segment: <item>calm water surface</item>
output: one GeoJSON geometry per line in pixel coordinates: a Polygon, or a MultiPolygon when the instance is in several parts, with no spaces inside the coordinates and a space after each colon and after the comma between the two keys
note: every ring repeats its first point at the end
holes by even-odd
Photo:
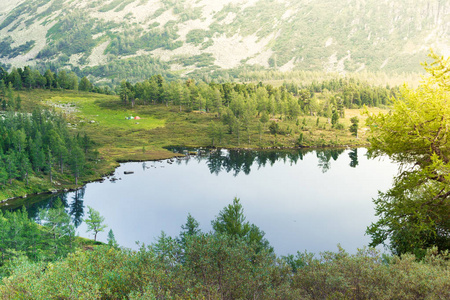
{"type": "MultiPolygon", "coordinates": [[[[107,177],[104,182],[89,183],[80,191],[59,195],[74,220],[80,236],[89,237],[82,219],[88,205],[99,211],[105,218],[105,223],[112,229],[119,245],[136,249],[136,240],[150,245],[163,231],[168,235],[177,236],[189,213],[198,220],[203,231],[211,231],[210,223],[222,208],[231,203],[234,197],[240,198],[248,221],[257,225],[266,233],[266,237],[279,255],[307,251],[311,252],[336,251],[338,242],[351,254],[368,243],[370,239],[364,234],[367,226],[375,220],[372,198],[376,197],[378,191],[388,190],[398,167],[387,159],[368,160],[364,148],[349,150],[331,150],[278,152],[274,151],[267,152],[221,151],[184,160],[122,164],[115,172],[116,182],[107,177]],[[123,171],[133,171],[135,174],[125,175],[123,171]]],[[[38,202],[28,208],[32,216],[41,208],[52,207],[56,196],[46,196],[38,202]]],[[[98,235],[99,240],[106,241],[107,231],[98,235]]]]}

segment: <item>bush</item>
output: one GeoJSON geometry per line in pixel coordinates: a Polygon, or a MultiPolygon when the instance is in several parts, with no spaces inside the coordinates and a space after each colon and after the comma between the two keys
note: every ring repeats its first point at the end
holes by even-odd
{"type": "Polygon", "coordinates": [[[274,135],[279,133],[280,130],[279,125],[277,122],[274,121],[273,120],[269,126],[269,129],[270,133],[274,135]]]}
{"type": "Polygon", "coordinates": [[[429,249],[421,262],[412,254],[388,257],[371,248],[360,249],[356,254],[350,255],[338,246],[338,252],[323,252],[317,258],[312,253],[299,253],[278,259],[263,237],[264,233],[254,225],[246,222],[240,202],[236,198],[232,205],[226,206],[212,223],[214,232],[202,233],[196,220],[190,214],[179,237],[173,238],[162,233],[157,242],[147,247],[142,245],[138,252],[105,245],[95,246],[88,251],[80,250],[54,262],[32,262],[20,254],[8,262],[7,266],[10,271],[0,284],[0,299],[194,299],[429,299],[450,299],[450,256],[448,252],[440,252],[435,248],[429,249]]]}
{"type": "Polygon", "coordinates": [[[158,299],[170,296],[175,298],[254,299],[448,299],[450,295],[450,257],[447,252],[439,254],[437,249],[429,249],[423,261],[417,261],[413,255],[395,256],[387,259],[374,249],[361,249],[354,255],[350,255],[340,248],[338,252],[324,252],[317,259],[311,253],[298,253],[281,259],[265,250],[255,253],[255,245],[230,235],[201,233],[187,237],[185,249],[180,248],[178,240],[163,235],[156,244],[134,252],[97,245],[92,251],[79,251],[70,255],[66,259],[52,263],[32,263],[22,257],[13,262],[12,275],[0,284],[0,299],[14,299],[21,298],[34,299],[47,298],[108,299],[137,298],[151,295],[158,299]]]}

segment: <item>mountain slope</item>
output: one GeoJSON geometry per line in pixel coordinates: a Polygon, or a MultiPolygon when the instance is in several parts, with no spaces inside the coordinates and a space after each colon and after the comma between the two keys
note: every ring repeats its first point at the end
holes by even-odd
{"type": "Polygon", "coordinates": [[[156,73],[177,77],[193,72],[207,74],[214,71],[271,68],[283,71],[296,70],[317,70],[343,72],[353,72],[362,70],[396,72],[420,70],[419,62],[424,60],[430,47],[445,55],[450,54],[450,4],[444,0],[348,0],[344,1],[326,0],[196,0],[33,0],[25,1],[3,0],[0,4],[0,62],[6,65],[20,67],[27,65],[57,68],[63,67],[74,68],[81,75],[89,74],[116,82],[122,78],[138,80],[156,73]]]}

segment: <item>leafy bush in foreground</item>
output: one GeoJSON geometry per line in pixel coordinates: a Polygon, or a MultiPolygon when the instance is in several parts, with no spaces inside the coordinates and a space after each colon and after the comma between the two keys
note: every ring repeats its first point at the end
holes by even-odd
{"type": "Polygon", "coordinates": [[[337,253],[326,252],[315,258],[313,254],[299,253],[295,256],[277,257],[264,237],[264,233],[256,225],[246,222],[239,199],[234,199],[233,203],[224,208],[212,223],[214,232],[202,233],[199,229],[199,224],[190,214],[178,238],[173,238],[162,233],[157,242],[147,247],[142,245],[138,252],[110,246],[97,246],[90,250],[79,250],[58,261],[48,262],[33,262],[20,255],[8,262],[10,276],[3,279],[0,291],[1,299],[203,299],[316,299],[339,298],[364,299],[416,299],[420,298],[441,299],[450,297],[449,252],[439,254],[436,249],[431,249],[420,263],[411,255],[390,258],[380,255],[375,249],[360,249],[356,255],[350,255],[340,248],[337,253]]]}
{"type": "Polygon", "coordinates": [[[162,233],[157,242],[149,246],[141,245],[138,252],[109,245],[104,245],[81,249],[55,261],[32,261],[19,253],[4,263],[10,277],[4,277],[0,286],[0,299],[293,299],[450,299],[450,256],[448,252],[439,252],[437,248],[429,249],[421,262],[412,254],[391,257],[384,255],[373,249],[362,249],[352,256],[339,247],[339,252],[325,252],[316,257],[310,253],[301,253],[277,258],[260,228],[246,222],[239,199],[234,199],[233,203],[224,208],[212,223],[214,232],[204,233],[199,230],[199,223],[189,214],[179,237],[173,238],[162,233]]]}
{"type": "MultiPolygon", "coordinates": [[[[252,245],[228,235],[200,234],[194,237],[190,237],[184,252],[177,252],[176,247],[169,247],[162,251],[157,250],[161,243],[147,247],[135,252],[102,246],[95,247],[92,251],[79,251],[70,255],[64,260],[49,264],[35,263],[19,259],[14,266],[12,276],[4,279],[0,289],[1,299],[124,299],[184,299],[188,298],[199,299],[330,299],[448,299],[450,293],[449,254],[438,255],[431,249],[423,262],[416,261],[414,256],[393,257],[387,262],[374,250],[362,250],[353,256],[341,250],[337,253],[324,253],[318,258],[314,258],[310,255],[298,254],[296,258],[304,261],[302,266],[295,273],[284,259],[277,258],[265,251],[255,254],[252,245]],[[185,262],[179,261],[182,255],[185,262]]],[[[172,242],[165,241],[166,246],[176,243],[174,239],[168,239],[172,242]]]]}

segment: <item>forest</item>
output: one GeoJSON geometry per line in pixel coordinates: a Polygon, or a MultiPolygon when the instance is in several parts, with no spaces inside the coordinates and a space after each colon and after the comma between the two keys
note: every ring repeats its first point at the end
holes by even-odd
{"type": "Polygon", "coordinates": [[[387,106],[390,102],[390,98],[395,96],[398,91],[398,87],[394,88],[372,86],[367,83],[353,79],[337,78],[319,82],[315,81],[307,85],[300,85],[284,82],[281,87],[275,87],[269,84],[257,83],[228,83],[218,84],[213,81],[209,84],[201,81],[197,82],[192,79],[184,81],[167,81],[160,75],[156,75],[147,80],[132,84],[127,81],[122,81],[119,88],[119,94],[124,103],[130,102],[133,106],[136,100],[140,100],[142,104],[159,103],[178,105],[188,110],[204,110],[208,112],[215,112],[220,114],[224,107],[247,106],[250,110],[253,106],[255,111],[249,111],[250,115],[254,113],[259,115],[263,113],[274,115],[278,114],[292,119],[301,115],[325,115],[336,110],[342,115],[342,108],[358,108],[364,106],[387,106]],[[314,96],[320,93],[326,93],[320,98],[325,98],[326,102],[314,96]]]}
{"type": "MultiPolygon", "coordinates": [[[[15,99],[12,98],[13,93],[12,92],[14,88],[17,91],[25,89],[47,89],[76,90],[109,94],[113,92],[107,87],[99,87],[92,84],[90,80],[86,77],[79,78],[73,71],[63,70],[54,73],[51,69],[47,69],[42,73],[38,70],[27,66],[23,68],[12,68],[10,72],[6,71],[3,67],[0,67],[0,97],[2,97],[3,101],[9,101],[13,104],[15,99]]],[[[14,109],[14,105],[10,105],[10,109],[14,109]]],[[[3,111],[6,108],[4,104],[3,111]]]]}
{"type": "Polygon", "coordinates": [[[87,171],[86,156],[91,149],[92,143],[87,135],[81,136],[80,135],[72,136],[69,132],[65,121],[62,116],[56,115],[48,111],[43,111],[35,110],[31,115],[25,114],[17,114],[9,112],[5,114],[0,122],[0,133],[2,137],[0,148],[1,161],[0,164],[0,179],[3,185],[12,184],[13,179],[19,179],[23,181],[28,185],[29,177],[32,172],[38,176],[48,175],[51,183],[56,178],[64,175],[66,169],[70,170],[75,180],[75,184],[78,185],[78,179],[83,173],[87,171]]]}
{"type": "MultiPolygon", "coordinates": [[[[390,249],[392,255],[382,254],[373,248],[364,248],[352,255],[338,246],[338,252],[300,253],[278,257],[261,229],[247,221],[240,201],[237,197],[211,221],[212,231],[202,232],[197,221],[189,214],[178,236],[172,237],[162,233],[152,245],[141,245],[138,251],[121,248],[110,231],[108,245],[82,241],[73,236],[73,228],[63,203],[58,203],[53,210],[38,212],[36,220],[30,220],[26,209],[12,212],[5,210],[0,213],[1,284],[0,294],[3,299],[83,298],[88,299],[172,299],[187,298],[242,299],[321,299],[325,298],[386,299],[401,297],[407,299],[444,299],[450,297],[449,258],[448,159],[448,98],[449,60],[431,53],[434,62],[424,66],[429,75],[417,89],[376,87],[346,79],[299,85],[286,83],[278,87],[261,83],[224,83],[185,81],[167,81],[161,75],[133,84],[124,80],[115,91],[119,108],[126,110],[141,107],[171,108],[170,114],[183,117],[196,113],[209,122],[207,134],[213,145],[227,134],[240,141],[250,137],[248,124],[258,125],[274,137],[291,134],[281,123],[285,120],[300,128],[307,125],[300,119],[317,118],[316,128],[327,126],[334,132],[343,130],[358,135],[357,117],[347,129],[340,123],[346,108],[366,107],[367,125],[370,129],[369,152],[372,157],[386,155],[402,166],[402,172],[395,178],[392,188],[374,200],[379,220],[368,227],[367,233],[372,239],[371,246],[384,245],[390,249]],[[371,113],[368,107],[390,105],[390,113],[371,113]],[[330,123],[320,125],[321,118],[326,118],[330,123]]],[[[96,148],[88,130],[85,134],[70,131],[63,116],[54,111],[38,110],[25,112],[18,91],[37,87],[23,71],[15,70],[2,76],[3,115],[0,126],[2,165],[1,179],[4,186],[19,181],[27,183],[31,173],[52,179],[68,177],[77,183],[78,177],[93,170],[90,164],[97,159],[96,148]]],[[[225,158],[212,155],[209,164],[221,164],[231,170],[249,172],[248,165],[256,157],[249,155],[235,165],[225,158]]],[[[40,88],[61,90],[79,87],[78,77],[65,81],[60,71],[49,86],[43,79],[40,88]]],[[[323,151],[323,161],[338,155],[339,151],[323,151]]],[[[98,228],[105,229],[101,216],[96,215],[98,228]]],[[[297,139],[297,147],[302,147],[303,135],[303,131],[297,139]]],[[[270,161],[270,157],[262,157],[261,161],[270,161]]]]}
{"type": "MultiPolygon", "coordinates": [[[[262,134],[268,129],[272,135],[298,135],[296,146],[309,145],[302,132],[293,129],[299,127],[308,128],[305,116],[317,118],[315,124],[324,130],[329,123],[334,130],[348,129],[338,120],[345,117],[345,109],[352,109],[364,107],[384,107],[388,105],[398,92],[398,88],[382,87],[377,87],[352,79],[336,79],[320,82],[313,82],[307,85],[299,85],[284,82],[280,87],[275,87],[269,84],[257,83],[227,83],[219,84],[214,82],[206,83],[193,80],[181,81],[166,81],[161,75],[156,75],[147,80],[133,84],[127,81],[122,81],[118,90],[119,95],[124,105],[132,105],[162,104],[179,107],[179,112],[201,112],[214,114],[221,123],[211,122],[207,132],[214,146],[222,143],[223,138],[226,133],[235,136],[239,147],[244,139],[251,145],[251,136],[255,131],[259,135],[260,143],[262,134]],[[327,123],[320,125],[320,117],[327,118],[327,123]],[[301,125],[299,117],[304,117],[301,125]],[[284,120],[288,122],[279,123],[284,120]]],[[[355,117],[351,121],[354,127],[352,131],[357,136],[359,118],[355,117]]]]}
{"type": "Polygon", "coordinates": [[[57,75],[49,70],[44,74],[26,67],[23,69],[12,69],[11,74],[1,69],[0,90],[1,113],[0,128],[0,175],[1,189],[17,187],[16,182],[22,182],[25,188],[35,193],[46,187],[41,182],[44,177],[57,188],[63,182],[73,182],[77,187],[79,178],[92,172],[90,164],[98,154],[93,147],[94,143],[87,135],[79,132],[75,134],[71,131],[64,116],[52,110],[35,107],[31,112],[29,107],[22,107],[23,103],[20,96],[17,92],[23,89],[40,89],[44,88],[94,90],[92,84],[85,78],[80,81],[76,75],[62,71],[57,75]]]}

